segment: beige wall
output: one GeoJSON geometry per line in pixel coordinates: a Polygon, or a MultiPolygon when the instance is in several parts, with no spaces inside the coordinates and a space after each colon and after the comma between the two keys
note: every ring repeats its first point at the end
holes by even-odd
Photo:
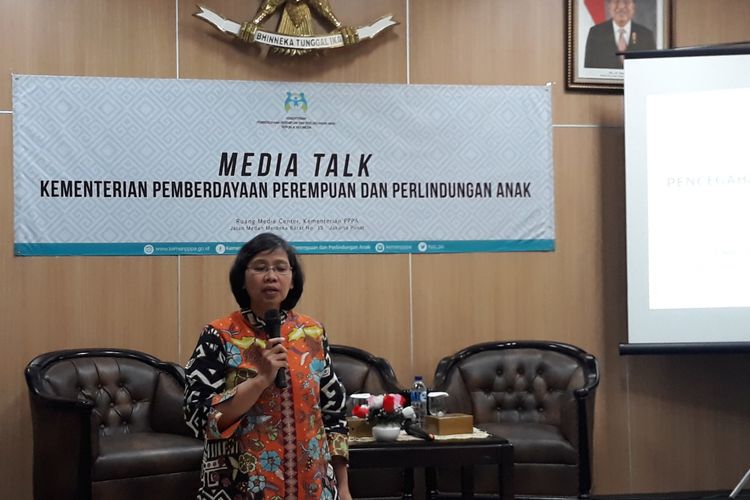
{"type": "MultiPolygon", "coordinates": [[[[304,256],[309,282],[300,309],[324,321],[334,342],[358,346],[391,360],[403,385],[417,373],[430,379],[438,359],[472,343],[498,339],[552,339],[573,343],[599,356],[603,373],[596,409],[594,489],[596,493],[729,489],[750,464],[750,397],[750,365],[743,355],[620,358],[616,345],[625,339],[624,163],[621,95],[565,91],[565,1],[557,0],[331,0],[336,14],[348,24],[361,25],[389,12],[402,22],[386,35],[358,47],[307,59],[259,58],[254,48],[229,41],[193,16],[195,0],[0,0],[0,317],[3,321],[2,398],[0,402],[0,498],[31,498],[31,429],[23,368],[34,355],[53,349],[98,346],[136,348],[169,360],[186,361],[203,323],[230,310],[234,306],[225,276],[232,257],[74,258],[17,258],[12,256],[13,232],[11,73],[141,77],[449,84],[542,84],[554,81],[553,105],[557,236],[556,252],[440,255],[304,256]]],[[[743,0],[675,0],[674,41],[680,46],[750,39],[750,2],[743,0]]],[[[237,20],[253,14],[258,2],[245,0],[205,0],[203,4],[237,20]]]]}

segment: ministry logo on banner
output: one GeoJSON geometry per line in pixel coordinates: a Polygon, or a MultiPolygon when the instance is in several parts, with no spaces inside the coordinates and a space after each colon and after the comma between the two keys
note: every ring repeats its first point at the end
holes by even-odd
{"type": "Polygon", "coordinates": [[[308,106],[307,100],[305,96],[304,92],[295,93],[291,92],[287,92],[286,98],[284,102],[284,107],[285,111],[290,112],[294,107],[294,111],[298,109],[304,111],[302,112],[307,112],[308,106]]]}

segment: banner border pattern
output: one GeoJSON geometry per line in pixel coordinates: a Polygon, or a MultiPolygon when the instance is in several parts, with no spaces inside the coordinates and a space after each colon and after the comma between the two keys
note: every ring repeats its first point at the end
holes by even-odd
{"type": "MultiPolygon", "coordinates": [[[[327,254],[429,254],[483,252],[549,252],[555,250],[555,240],[549,239],[529,240],[406,241],[371,241],[290,242],[300,254],[322,255],[327,254]]],[[[152,243],[137,243],[15,243],[14,248],[14,255],[19,256],[168,256],[191,255],[236,255],[243,244],[235,242],[168,242],[152,243]]]]}

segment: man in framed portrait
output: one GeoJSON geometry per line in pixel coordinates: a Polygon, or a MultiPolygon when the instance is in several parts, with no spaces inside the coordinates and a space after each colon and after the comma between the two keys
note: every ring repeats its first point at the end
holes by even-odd
{"type": "Polygon", "coordinates": [[[616,54],[622,52],[640,50],[655,50],[656,46],[654,33],[646,27],[633,21],[636,9],[636,0],[605,0],[610,18],[590,28],[586,42],[584,67],[591,68],[623,68],[623,57],[616,54]]]}

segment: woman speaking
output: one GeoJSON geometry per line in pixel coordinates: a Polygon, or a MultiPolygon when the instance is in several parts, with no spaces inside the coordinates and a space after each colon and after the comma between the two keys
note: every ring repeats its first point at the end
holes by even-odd
{"type": "Polygon", "coordinates": [[[304,276],[294,249],[283,238],[264,232],[241,247],[230,271],[230,287],[241,309],[206,325],[186,366],[185,419],[197,436],[205,438],[199,499],[351,499],[346,468],[348,455],[344,389],[332,369],[325,329],[315,320],[292,310],[302,295],[304,276]]]}

